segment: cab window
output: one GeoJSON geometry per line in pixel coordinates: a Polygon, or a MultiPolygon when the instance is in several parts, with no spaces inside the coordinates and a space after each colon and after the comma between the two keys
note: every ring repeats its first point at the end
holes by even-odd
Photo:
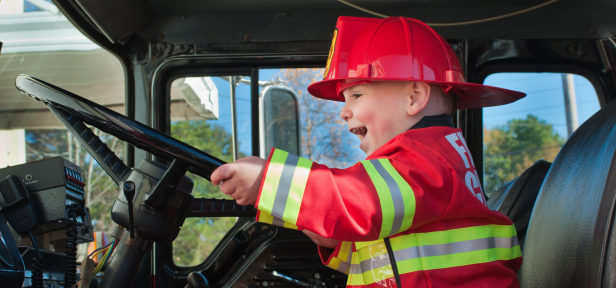
{"type": "MultiPolygon", "coordinates": [[[[232,162],[236,159],[251,155],[252,147],[251,143],[250,77],[241,75],[231,75],[212,77],[207,76],[180,78],[173,81],[170,87],[171,116],[171,136],[214,156],[226,162],[232,162]]],[[[173,245],[173,259],[175,264],[181,266],[192,266],[202,263],[238,219],[234,217],[221,218],[190,218],[186,219],[178,236],[173,245]]],[[[195,184],[192,193],[196,199],[202,197],[206,198],[231,199],[210,182],[201,177],[187,173],[195,184]]]]}
{"type": "Polygon", "coordinates": [[[597,93],[589,80],[580,75],[555,73],[498,73],[490,75],[485,79],[484,84],[524,92],[528,96],[511,104],[495,107],[483,108],[483,137],[484,183],[485,191],[488,196],[507,182],[517,177],[527,168],[540,159],[552,162],[565,142],[580,125],[600,109],[597,93]]]}
{"type": "MultiPolygon", "coordinates": [[[[356,136],[348,132],[346,123],[338,116],[343,103],[318,99],[310,95],[306,90],[308,85],[321,79],[325,70],[317,68],[287,68],[283,69],[260,69],[259,73],[261,110],[261,157],[266,158],[269,154],[269,146],[289,151],[331,167],[346,168],[367,157],[358,147],[359,141],[356,136]],[[272,87],[276,87],[278,92],[269,94],[272,87]],[[289,90],[296,95],[289,96],[289,90]]],[[[250,81],[250,77],[239,75],[220,77],[205,77],[180,78],[172,82],[170,93],[171,103],[171,135],[176,138],[228,162],[235,160],[233,151],[237,151],[239,158],[251,155],[250,81]],[[212,103],[211,107],[204,110],[202,115],[198,115],[189,102],[189,98],[200,98],[201,103],[212,103]],[[233,125],[233,115],[237,116],[237,125],[233,125]],[[232,141],[236,132],[238,142],[232,141]],[[236,111],[232,110],[234,100],[236,111]],[[232,89],[236,91],[232,99],[232,89]]],[[[178,237],[173,244],[173,261],[180,266],[194,266],[204,262],[238,219],[234,218],[190,218],[186,220],[178,237]]],[[[230,199],[207,180],[189,175],[195,182],[194,197],[223,198],[230,199]]]]}

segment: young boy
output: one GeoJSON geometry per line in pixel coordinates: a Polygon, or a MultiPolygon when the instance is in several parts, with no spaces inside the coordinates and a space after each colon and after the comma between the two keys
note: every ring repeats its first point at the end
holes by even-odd
{"type": "Polygon", "coordinates": [[[514,226],[508,218],[487,208],[474,163],[460,130],[454,128],[450,116],[456,108],[466,109],[506,104],[524,97],[523,93],[465,82],[460,64],[448,43],[422,22],[407,18],[370,19],[366,18],[339,17],[323,81],[314,83],[307,88],[316,97],[346,102],[339,116],[348,123],[349,131],[357,135],[361,141],[360,147],[369,157],[347,169],[330,168],[274,148],[267,161],[256,157],[247,157],[220,167],[211,175],[212,183],[219,184],[223,193],[231,195],[241,205],[255,204],[259,210],[258,221],[301,230],[317,243],[324,264],[349,275],[347,286],[432,287],[519,287],[516,272],[521,264],[522,258],[514,226]]]}

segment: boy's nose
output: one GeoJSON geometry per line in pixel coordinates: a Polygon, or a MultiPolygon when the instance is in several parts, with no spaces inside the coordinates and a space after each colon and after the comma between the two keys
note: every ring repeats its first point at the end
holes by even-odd
{"type": "Polygon", "coordinates": [[[352,114],[351,110],[345,102],[345,104],[342,108],[340,114],[340,116],[343,120],[348,121],[351,117],[352,119],[352,114]]]}

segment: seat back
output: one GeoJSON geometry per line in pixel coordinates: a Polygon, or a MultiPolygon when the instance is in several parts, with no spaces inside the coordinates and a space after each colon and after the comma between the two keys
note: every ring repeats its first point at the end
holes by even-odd
{"type": "Polygon", "coordinates": [[[616,168],[613,162],[616,149],[616,103],[612,103],[602,109],[581,125],[565,144],[557,156],[541,188],[532,212],[523,250],[524,260],[519,275],[522,287],[613,287],[616,262],[616,238],[612,227],[616,190],[616,168]]]}
{"type": "Polygon", "coordinates": [[[544,160],[539,160],[530,167],[525,170],[520,176],[510,181],[494,192],[487,202],[488,207],[505,215],[511,219],[515,225],[519,241],[521,247],[523,247],[528,226],[532,210],[542,184],[552,164],[544,160]]]}

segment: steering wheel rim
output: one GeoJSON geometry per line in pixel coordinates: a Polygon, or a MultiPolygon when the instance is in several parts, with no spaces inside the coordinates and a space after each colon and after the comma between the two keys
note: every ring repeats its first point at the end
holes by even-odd
{"type": "MultiPolygon", "coordinates": [[[[16,78],[16,88],[21,92],[45,104],[69,130],[73,132],[77,138],[89,145],[94,145],[87,142],[74,125],[80,120],[114,136],[138,148],[149,152],[170,162],[177,160],[182,162],[189,166],[188,171],[210,181],[210,176],[214,170],[226,162],[154,129],[82,97],[49,83],[31,76],[22,74],[16,78]]],[[[107,160],[102,162],[88,149],[93,156],[118,185],[122,182],[127,173],[121,173],[113,170],[122,170],[106,164],[107,160]]]]}

